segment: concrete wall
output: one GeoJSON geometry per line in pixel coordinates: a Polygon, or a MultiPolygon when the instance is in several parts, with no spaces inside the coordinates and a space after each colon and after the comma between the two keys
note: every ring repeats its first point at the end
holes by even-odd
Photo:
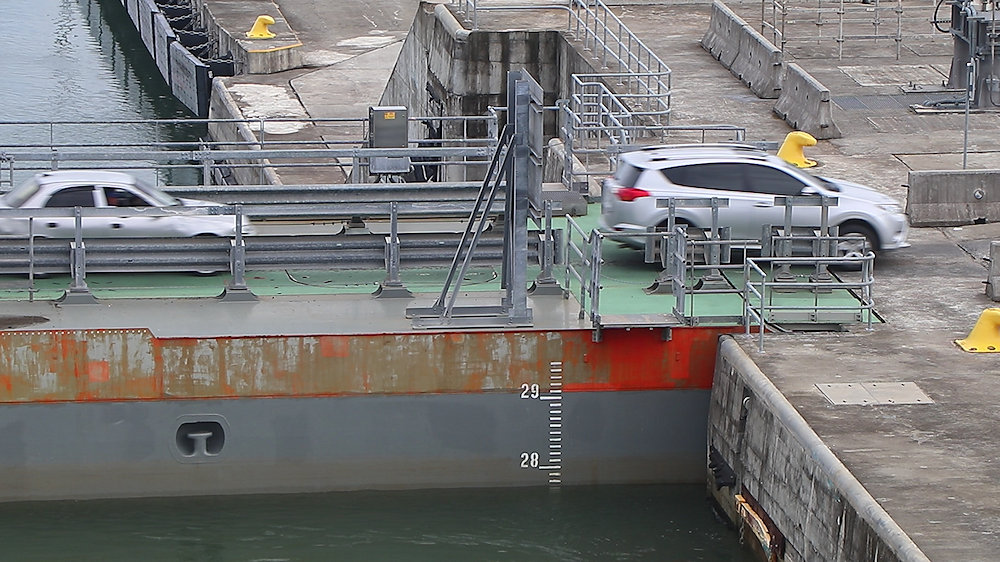
{"type": "Polygon", "coordinates": [[[508,71],[525,68],[545,90],[545,105],[553,105],[559,93],[560,62],[566,44],[555,31],[528,32],[469,31],[462,28],[444,5],[431,6],[423,3],[425,9],[418,11],[381,101],[382,105],[404,105],[410,108],[411,115],[485,115],[490,106],[504,107],[508,71]]]}
{"type": "MultiPolygon", "coordinates": [[[[596,73],[594,66],[585,58],[557,31],[471,31],[464,29],[445,5],[422,4],[423,9],[418,11],[381,100],[381,105],[402,105],[408,107],[411,115],[430,116],[459,115],[486,115],[490,107],[506,107],[506,87],[508,70],[526,69],[544,90],[545,106],[555,106],[557,99],[569,97],[572,75],[576,73],[596,73]]],[[[557,113],[552,111],[545,114],[545,134],[547,138],[557,136],[557,113]]],[[[444,138],[459,138],[463,132],[456,129],[443,131],[444,138]]],[[[546,177],[560,177],[561,170],[545,171],[546,177]]],[[[562,159],[549,159],[561,165],[562,159]]],[[[501,123],[507,116],[500,114],[501,123]]]]}
{"type": "MultiPolygon", "coordinates": [[[[208,125],[209,136],[215,141],[223,144],[218,147],[223,150],[259,149],[258,140],[255,133],[246,122],[237,122],[233,120],[243,120],[244,116],[221,80],[213,80],[208,115],[209,119],[224,120],[229,122],[213,122],[208,125]],[[226,142],[233,142],[233,146],[225,146],[226,142]]],[[[282,183],[276,171],[267,159],[240,161],[239,164],[258,164],[254,167],[233,167],[226,178],[216,178],[216,180],[225,179],[225,183],[231,183],[241,185],[278,185],[282,183]]]]}
{"type": "Polygon", "coordinates": [[[713,496],[734,521],[738,521],[734,496],[744,491],[755,499],[765,519],[769,519],[784,538],[784,561],[843,560],[895,561],[925,559],[913,543],[837,458],[730,336],[723,336],[719,346],[709,412],[709,447],[716,452],[714,466],[719,479],[709,485],[713,496]]]}
{"type": "Polygon", "coordinates": [[[906,210],[911,226],[936,226],[959,225],[1000,221],[1000,170],[930,170],[909,172],[906,210]]]}

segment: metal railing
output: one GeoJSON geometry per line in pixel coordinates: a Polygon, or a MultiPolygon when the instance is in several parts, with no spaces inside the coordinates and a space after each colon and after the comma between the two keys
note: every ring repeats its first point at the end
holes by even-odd
{"type": "MultiPolygon", "coordinates": [[[[872,264],[875,256],[869,252],[865,257],[749,257],[742,248],[766,246],[759,240],[736,240],[677,225],[669,232],[629,233],[629,238],[647,238],[657,241],[663,270],[646,290],[646,294],[672,294],[674,298],[673,315],[683,325],[726,324],[743,325],[749,332],[751,325],[775,329],[780,324],[847,324],[864,322],[870,330],[875,315],[872,294],[872,264]],[[719,305],[717,297],[731,294],[738,306],[729,308],[719,305]],[[829,267],[860,271],[841,276],[829,274],[829,267]],[[743,251],[739,258],[730,260],[730,252],[734,247],[743,251]],[[793,271],[793,277],[783,277],[784,273],[793,271]],[[805,302],[801,295],[807,295],[810,302],[805,302]]],[[[588,319],[597,330],[603,325],[600,310],[603,264],[602,244],[605,239],[620,239],[622,235],[594,230],[586,232],[571,217],[567,217],[564,238],[564,288],[568,294],[576,294],[580,305],[579,319],[588,319]]],[[[826,247],[825,241],[815,241],[813,247],[826,247]]]]}
{"type": "Polygon", "coordinates": [[[870,331],[875,316],[874,303],[872,298],[874,253],[869,252],[863,257],[748,258],[744,264],[744,332],[749,335],[753,326],[758,326],[758,349],[764,351],[764,334],[768,326],[783,323],[823,323],[838,324],[863,322],[870,331]],[[810,272],[836,267],[859,266],[860,270],[856,280],[831,275],[827,277],[810,276],[805,279],[782,279],[782,273],[789,271],[788,266],[802,268],[810,272]],[[826,296],[836,291],[849,293],[854,299],[838,305],[826,296]],[[799,298],[780,301],[775,296],[794,291],[799,298]],[[801,299],[802,294],[811,294],[811,300],[801,299]]]}
{"type": "Polygon", "coordinates": [[[586,232],[572,217],[566,216],[567,227],[564,236],[563,254],[564,258],[564,288],[568,293],[572,293],[573,281],[578,285],[579,319],[587,319],[596,327],[600,326],[600,290],[601,266],[603,262],[601,248],[605,235],[596,229],[586,232]]]}
{"type": "Polygon", "coordinates": [[[647,115],[655,117],[658,124],[665,125],[669,124],[671,85],[671,72],[668,66],[650,49],[600,0],[587,1],[571,0],[569,4],[570,18],[567,30],[582,44],[584,49],[592,52],[599,58],[602,68],[611,70],[604,76],[616,85],[626,100],[636,102],[635,109],[647,115]]]}
{"type": "MultiPolygon", "coordinates": [[[[0,209],[0,219],[23,219],[28,223],[26,236],[0,236],[0,275],[26,275],[29,299],[36,293],[35,280],[38,275],[68,274],[72,276],[71,290],[77,293],[87,293],[86,273],[173,272],[215,273],[222,272],[267,271],[297,269],[386,269],[386,279],[398,282],[398,268],[441,267],[448,265],[460,243],[460,235],[452,232],[398,233],[397,219],[403,214],[395,203],[386,203],[384,212],[370,217],[389,222],[391,237],[356,229],[335,234],[243,235],[240,226],[248,220],[243,206],[187,207],[179,209],[83,208],[33,209],[0,209]],[[142,237],[132,238],[103,238],[84,233],[85,220],[105,218],[203,216],[232,215],[237,234],[231,237],[216,236],[184,238],[142,237]],[[74,219],[72,238],[44,238],[39,236],[34,225],[37,220],[74,219]]],[[[469,264],[499,266],[503,259],[503,235],[491,231],[482,234],[477,252],[469,257],[469,264]]],[[[538,242],[532,242],[527,250],[527,258],[539,262],[538,242]]]]}
{"type": "Polygon", "coordinates": [[[759,13],[761,33],[783,52],[789,47],[808,42],[813,45],[825,42],[836,44],[837,59],[844,59],[844,47],[853,42],[855,47],[863,44],[867,53],[875,53],[880,43],[891,46],[897,60],[901,55],[904,42],[925,40],[935,35],[930,33],[935,7],[935,3],[913,4],[906,5],[900,0],[875,0],[859,3],[837,0],[825,2],[818,0],[811,5],[804,3],[793,4],[784,0],[761,0],[759,13]],[[830,33],[826,32],[829,27],[835,28],[830,33]]]}
{"type": "Polygon", "coordinates": [[[426,168],[440,179],[447,179],[445,169],[481,168],[472,172],[473,179],[481,175],[495,149],[498,136],[497,113],[491,110],[485,116],[415,116],[408,119],[410,148],[392,149],[368,149],[368,119],[359,118],[127,120],[104,122],[70,121],[43,122],[31,121],[0,122],[0,187],[13,185],[22,176],[40,171],[72,167],[153,171],[150,178],[158,182],[177,174],[197,177],[197,181],[204,184],[233,175],[233,171],[250,170],[241,183],[272,183],[275,171],[302,169],[337,171],[340,178],[357,183],[378,180],[369,176],[367,170],[371,157],[409,156],[415,168],[426,168]],[[149,131],[185,129],[193,140],[155,141],[136,139],[117,142],[92,142],[87,139],[130,138],[135,129],[149,131]],[[268,135],[269,128],[290,126],[314,129],[316,139],[288,141],[288,135],[268,135]],[[213,129],[220,140],[209,141],[201,138],[207,129],[213,129]],[[222,129],[241,129],[245,134],[219,132],[222,129]]]}

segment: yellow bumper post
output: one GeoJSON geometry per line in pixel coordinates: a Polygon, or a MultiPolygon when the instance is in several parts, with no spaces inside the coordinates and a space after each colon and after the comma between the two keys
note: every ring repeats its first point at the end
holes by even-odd
{"type": "Polygon", "coordinates": [[[246,32],[246,37],[250,39],[267,39],[274,38],[276,35],[269,30],[269,26],[274,24],[275,20],[271,16],[265,15],[259,15],[256,19],[250,31],[246,32]]]}
{"type": "Polygon", "coordinates": [[[805,132],[799,131],[794,131],[787,134],[777,154],[778,157],[795,166],[801,168],[815,167],[818,163],[805,157],[803,148],[807,146],[813,146],[817,144],[817,140],[811,135],[805,132]]]}
{"type": "Polygon", "coordinates": [[[981,314],[975,326],[965,339],[955,340],[955,343],[967,352],[982,353],[993,353],[1000,352],[1000,308],[986,308],[981,314]]]}

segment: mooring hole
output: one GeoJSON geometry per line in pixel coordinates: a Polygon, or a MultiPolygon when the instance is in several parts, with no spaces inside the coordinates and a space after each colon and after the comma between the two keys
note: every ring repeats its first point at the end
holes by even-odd
{"type": "Polygon", "coordinates": [[[220,423],[213,421],[195,421],[181,424],[177,429],[176,438],[176,445],[181,454],[188,457],[203,455],[215,456],[219,454],[224,446],[225,434],[223,427],[220,423]]]}

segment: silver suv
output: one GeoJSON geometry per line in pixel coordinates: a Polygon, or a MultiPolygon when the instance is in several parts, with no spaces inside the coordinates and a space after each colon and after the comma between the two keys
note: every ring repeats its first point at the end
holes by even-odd
{"type": "MultiPolygon", "coordinates": [[[[665,227],[670,209],[656,206],[657,199],[723,198],[728,200],[728,206],[719,209],[719,226],[731,227],[732,239],[760,239],[763,225],[784,225],[785,206],[775,204],[775,196],[818,195],[838,198],[838,205],[829,208],[829,226],[838,226],[840,236],[857,235],[864,237],[867,248],[876,252],[905,247],[908,229],[907,219],[899,202],[869,188],[853,183],[815,176],[792,166],[776,156],[751,146],[727,144],[699,144],[650,147],[620,155],[616,173],[604,182],[600,226],[604,231],[624,234],[646,232],[647,227],[665,227]]],[[[708,208],[676,207],[675,218],[678,223],[706,229],[712,226],[712,210],[708,208]]],[[[819,227],[821,209],[817,207],[795,207],[792,213],[793,226],[819,227]]],[[[860,244],[846,242],[837,246],[840,255],[858,255],[863,251],[860,244]]],[[[640,248],[643,239],[636,237],[615,237],[640,248]]]]}

